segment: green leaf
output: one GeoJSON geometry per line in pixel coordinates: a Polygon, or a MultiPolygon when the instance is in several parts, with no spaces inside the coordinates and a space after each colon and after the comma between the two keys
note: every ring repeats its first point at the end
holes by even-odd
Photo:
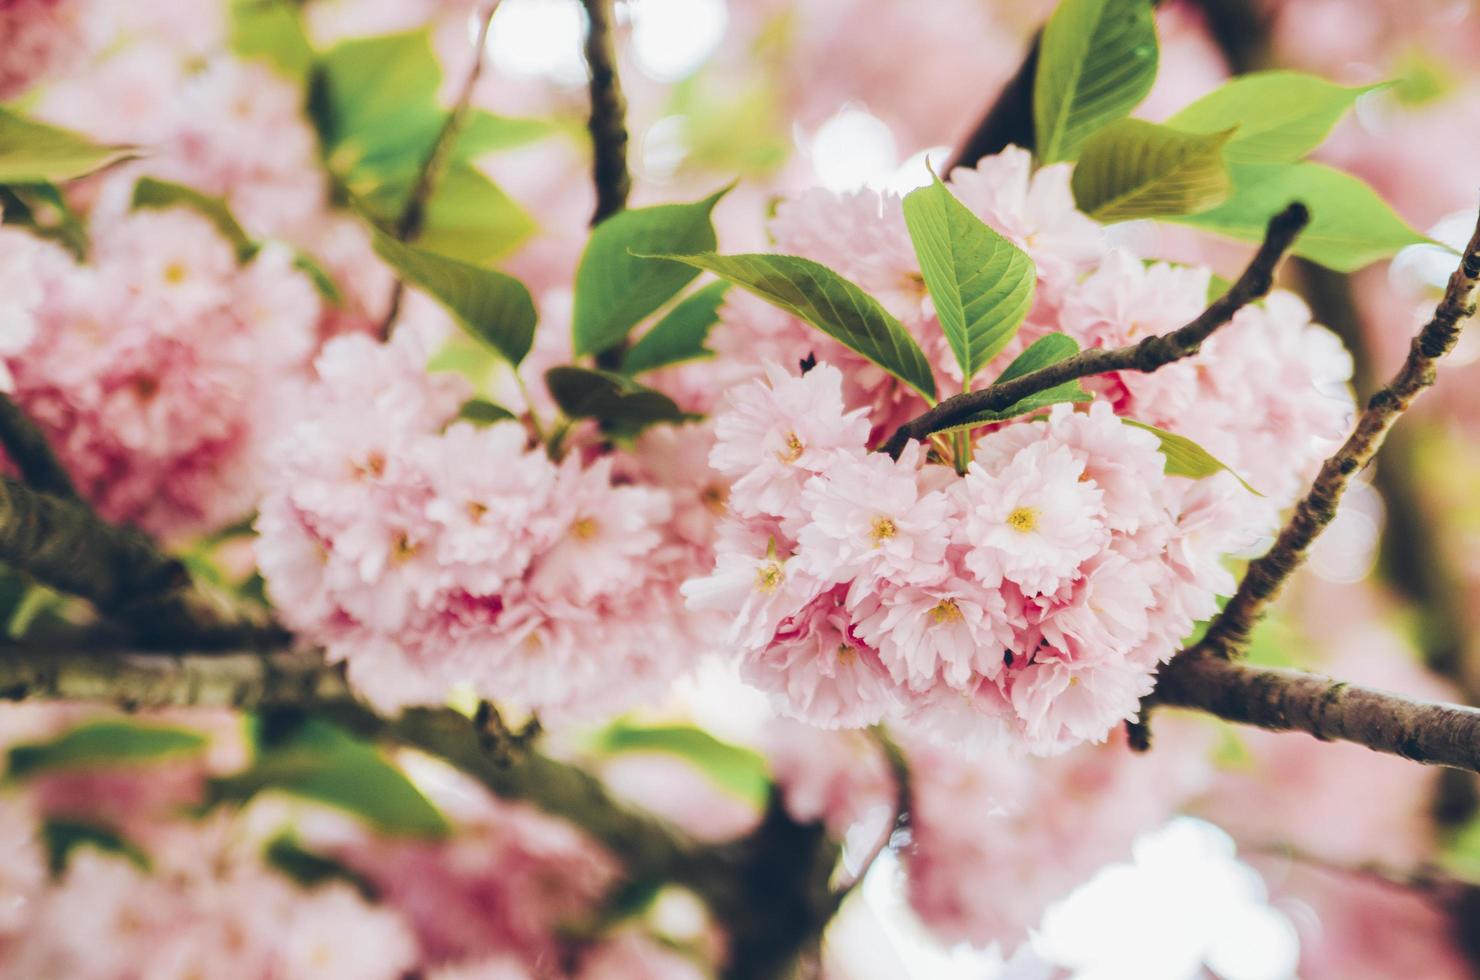
{"type": "Polygon", "coordinates": [[[318,129],[324,153],[334,172],[346,178],[357,171],[371,170],[383,174],[414,172],[421,164],[442,126],[443,113],[435,98],[441,82],[441,71],[425,30],[351,40],[340,44],[319,58],[312,71],[309,104],[310,115],[318,129]]]}
{"type": "Polygon", "coordinates": [[[209,781],[206,806],[222,802],[242,802],[262,791],[276,790],[324,803],[357,815],[382,833],[423,837],[445,836],[450,827],[443,816],[410,781],[375,748],[320,720],[310,719],[262,752],[252,766],[241,773],[209,781]]]}
{"type": "Polygon", "coordinates": [[[145,176],[136,184],[132,200],[133,208],[163,209],[178,206],[194,210],[209,220],[226,240],[236,249],[239,261],[247,261],[255,253],[257,246],[231,213],[224,200],[205,194],[194,188],[145,176]]]}
{"type": "Polygon", "coordinates": [[[83,176],[115,163],[138,155],[138,147],[96,144],[81,134],[26,118],[8,109],[0,108],[0,184],[62,182],[83,176]]]}
{"type": "Polygon", "coordinates": [[[542,140],[558,132],[558,127],[549,120],[535,118],[502,116],[475,107],[468,114],[458,136],[454,154],[457,159],[469,160],[489,153],[522,147],[542,140]]]}
{"type": "Polygon", "coordinates": [[[546,374],[546,384],[553,398],[567,416],[574,419],[593,418],[599,422],[603,430],[614,437],[632,438],[651,425],[661,423],[679,423],[688,421],[693,417],[684,412],[666,395],[641,385],[622,375],[570,366],[552,368],[546,374]]]}
{"type": "Polygon", "coordinates": [[[51,771],[113,766],[148,762],[198,752],[206,746],[207,738],[201,733],[182,728],[115,720],[100,720],[79,725],[50,740],[15,745],[8,752],[7,779],[23,779],[51,771]]]}
{"type": "Polygon", "coordinates": [[[704,346],[710,330],[718,320],[718,309],[730,284],[720,281],[702,287],[680,301],[633,345],[623,360],[622,373],[635,375],[669,365],[712,356],[713,352],[704,346]]]}
{"type": "Polygon", "coordinates": [[[717,241],[711,218],[712,209],[730,188],[726,187],[699,202],[626,210],[611,216],[594,229],[576,272],[573,311],[574,350],[577,356],[598,353],[620,344],[634,325],[666,303],[697,276],[696,272],[668,262],[656,262],[640,256],[655,253],[688,253],[712,251],[717,241]]]}
{"type": "Polygon", "coordinates": [[[764,806],[768,800],[771,783],[765,759],[753,750],[721,741],[702,729],[687,725],[665,725],[645,726],[619,720],[597,735],[596,750],[605,753],[650,752],[674,755],[692,764],[723,790],[758,807],[764,806]]]}
{"type": "Polygon", "coordinates": [[[987,225],[952,195],[934,174],[931,184],[909,193],[903,200],[904,215],[926,286],[947,339],[964,374],[965,385],[1012,340],[1032,305],[1036,287],[1036,270],[1029,256],[987,225]]]}
{"type": "Polygon", "coordinates": [[[266,60],[291,78],[300,79],[307,74],[313,62],[314,52],[307,36],[297,4],[288,0],[233,0],[231,7],[231,50],[242,58],[266,60]]]}
{"type": "Polygon", "coordinates": [[[1036,151],[1041,162],[1048,163],[1076,159],[1084,139],[1105,124],[1125,115],[1147,95],[1157,74],[1158,50],[1150,0],[1061,0],[1043,31],[1033,95],[1036,151]]]}
{"type": "Polygon", "coordinates": [[[41,828],[41,839],[47,854],[49,871],[54,878],[65,873],[72,853],[80,846],[91,846],[108,853],[124,857],[142,871],[148,872],[151,864],[147,856],[138,846],[122,837],[113,829],[85,822],[58,818],[45,820],[41,828]]]}
{"type": "Polygon", "coordinates": [[[723,255],[707,253],[692,255],[653,255],[714,273],[825,332],[849,348],[871,360],[933,402],[937,394],[930,366],[919,346],[900,323],[864,290],[821,264],[800,257],[770,254],[723,255]]]}
{"type": "Polygon", "coordinates": [[[300,251],[295,254],[293,266],[308,277],[321,297],[333,307],[342,307],[344,303],[343,295],[334,279],[315,258],[304,252],[300,251]]]}
{"type": "Polygon", "coordinates": [[[270,841],[263,853],[266,863],[305,888],[313,888],[326,883],[343,882],[350,884],[367,900],[374,901],[377,896],[377,889],[366,877],[338,860],[312,852],[302,847],[292,833],[284,832],[270,841]]]}
{"type": "MultiPolygon", "coordinates": [[[[484,265],[511,252],[528,239],[537,227],[533,218],[487,177],[467,163],[454,161],[447,167],[427,204],[421,229],[413,242],[419,248],[476,265],[484,265]]],[[[382,226],[391,227],[397,223],[416,179],[416,172],[408,171],[387,178],[377,178],[360,200],[382,226]]]]}
{"type": "MultiPolygon", "coordinates": [[[[1032,412],[1055,404],[1072,402],[1079,403],[1092,401],[1092,397],[1076,379],[1030,395],[1001,410],[978,412],[965,420],[937,431],[956,431],[1002,421],[1032,412]]],[[[1008,365],[992,384],[1002,383],[1047,367],[1079,352],[1079,346],[1073,338],[1061,333],[1052,333],[1038,339],[1008,365]]]]}
{"type": "Polygon", "coordinates": [[[1381,86],[1344,87],[1310,74],[1292,71],[1264,71],[1236,77],[1167,119],[1167,126],[1192,133],[1213,134],[1238,129],[1226,146],[1225,159],[1230,163],[1281,163],[1299,160],[1319,146],[1342,115],[1353,105],[1358,97],[1381,86]]]}
{"type": "Polygon", "coordinates": [[[1123,418],[1121,421],[1130,426],[1150,432],[1159,439],[1161,451],[1165,458],[1165,472],[1169,475],[1200,479],[1215,475],[1226,470],[1248,490],[1258,496],[1264,496],[1230,468],[1191,439],[1138,421],[1123,418]]]}
{"type": "Polygon", "coordinates": [[[1232,185],[1222,152],[1233,134],[1233,129],[1211,134],[1193,134],[1137,119],[1122,119],[1111,123],[1086,140],[1072,176],[1072,187],[1078,208],[1102,223],[1190,214],[1207,210],[1227,199],[1232,185]]]}
{"type": "Polygon", "coordinates": [[[1391,255],[1409,245],[1429,241],[1393,212],[1371,187],[1354,176],[1317,163],[1305,162],[1293,164],[1241,164],[1231,168],[1235,191],[1227,202],[1202,214],[1173,217],[1169,220],[1248,241],[1262,241],[1269,219],[1293,201],[1303,202],[1311,211],[1311,223],[1296,240],[1292,252],[1336,271],[1351,272],[1391,255]]]}
{"type": "Polygon", "coordinates": [[[373,246],[376,253],[396,270],[405,281],[421,288],[440,302],[469,333],[503,355],[511,364],[517,365],[530,350],[537,317],[530,293],[517,279],[493,270],[476,266],[405,244],[372,227],[373,246]]]}
{"type": "Polygon", "coordinates": [[[503,407],[483,399],[474,398],[467,401],[460,407],[457,417],[458,420],[471,422],[481,427],[498,422],[517,418],[512,412],[503,407]]]}
{"type": "Polygon", "coordinates": [[[80,262],[85,260],[89,243],[87,225],[71,208],[55,185],[47,183],[0,185],[0,216],[4,223],[26,228],[31,234],[58,243],[69,251],[80,262]]]}

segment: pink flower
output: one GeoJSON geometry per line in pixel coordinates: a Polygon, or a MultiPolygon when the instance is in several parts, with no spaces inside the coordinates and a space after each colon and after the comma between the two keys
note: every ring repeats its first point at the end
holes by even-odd
{"type": "Polygon", "coordinates": [[[955,688],[965,688],[977,678],[995,679],[1003,669],[1004,653],[1018,647],[1017,629],[1024,625],[1019,602],[1008,605],[1009,591],[984,588],[972,579],[956,576],[923,586],[890,584],[859,602],[856,612],[858,634],[878,649],[880,657],[895,682],[920,693],[941,682],[955,688]]]}
{"type": "Polygon", "coordinates": [[[845,412],[842,397],[842,374],[830,365],[820,363],[804,375],[794,377],[773,364],[766,367],[767,378],[733,390],[715,422],[716,443],[710,457],[711,467],[733,480],[730,505],[741,516],[764,514],[785,518],[795,512],[805,480],[824,469],[836,453],[861,453],[870,428],[861,411],[845,412]]]}
{"type": "Polygon", "coordinates": [[[465,567],[462,583],[475,591],[493,593],[524,574],[536,550],[548,547],[563,530],[550,510],[559,472],[542,451],[529,452],[528,435],[519,423],[506,422],[480,429],[468,423],[453,424],[442,435],[419,446],[419,464],[429,472],[434,495],[426,505],[426,516],[441,529],[437,537],[436,556],[440,565],[465,567]]]}
{"type": "Polygon", "coordinates": [[[945,491],[928,491],[920,486],[920,446],[913,442],[896,462],[880,452],[861,456],[840,456],[822,473],[807,482],[799,502],[808,519],[798,532],[798,561],[809,574],[823,582],[838,583],[853,581],[860,590],[880,578],[899,583],[923,583],[940,579],[949,571],[943,562],[955,508],[945,491]]]}
{"type": "Polygon", "coordinates": [[[855,728],[878,722],[896,704],[887,673],[876,652],[855,633],[844,604],[844,587],[838,587],[817,597],[808,606],[782,622],[772,643],[763,650],[749,653],[741,663],[742,678],[755,686],[779,695],[775,704],[779,712],[823,728],[855,728]]]}
{"type": "Polygon", "coordinates": [[[622,589],[643,578],[645,565],[662,541],[661,526],[671,517],[672,505],[667,495],[660,490],[637,486],[617,487],[611,484],[612,459],[607,457],[587,468],[572,456],[561,468],[552,507],[557,528],[555,542],[539,557],[529,582],[537,596],[586,603],[602,594],[622,589]]]}
{"type": "MultiPolygon", "coordinates": [[[[1103,491],[1085,476],[1085,465],[1069,447],[1047,440],[1036,442],[1014,453],[1007,463],[991,470],[973,461],[960,491],[967,514],[962,533],[968,546],[965,564],[983,583],[993,587],[1004,580],[1015,583],[1029,596],[1056,591],[1076,578],[1080,565],[1108,543],[1103,491]]],[[[988,448],[995,436],[990,434],[980,441],[988,448]]]]}
{"type": "Polygon", "coordinates": [[[714,569],[708,577],[689,579],[680,588],[689,609],[697,611],[716,610],[733,616],[727,642],[737,650],[750,651],[759,649],[771,642],[783,620],[795,615],[822,591],[824,585],[804,570],[796,557],[784,556],[777,552],[774,536],[766,536],[763,531],[734,528],[723,534],[717,549],[714,569]]]}

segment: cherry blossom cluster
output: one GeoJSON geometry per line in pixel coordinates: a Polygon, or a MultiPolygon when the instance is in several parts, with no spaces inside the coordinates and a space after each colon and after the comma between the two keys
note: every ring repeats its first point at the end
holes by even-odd
{"type": "Polygon", "coordinates": [[[468,391],[461,377],[424,371],[425,353],[407,332],[387,346],[358,335],[331,340],[316,363],[317,380],[305,397],[303,414],[273,452],[275,471],[258,520],[258,558],[277,608],[296,631],[325,645],[331,659],[345,661],[357,689],[383,707],[442,702],[461,684],[478,694],[549,713],[624,706],[665,688],[696,643],[700,618],[685,614],[676,584],[708,562],[708,525],[724,491],[701,466],[705,449],[678,451],[690,432],[654,435],[629,454],[571,452],[558,464],[513,420],[484,427],[452,420],[468,391]],[[691,458],[703,484],[691,484],[669,458],[691,458]]]}
{"type": "MultiPolygon", "coordinates": [[[[591,920],[620,877],[615,859],[566,822],[497,798],[449,770],[428,770],[425,784],[452,825],[447,835],[432,839],[380,835],[347,814],[303,801],[261,797],[241,808],[220,806],[198,819],[209,779],[239,771],[248,759],[239,721],[228,714],[193,712],[174,718],[210,736],[204,753],[149,760],[131,767],[73,767],[29,777],[0,793],[0,891],[0,971],[6,975],[92,978],[209,976],[227,978],[312,977],[395,980],[411,973],[433,977],[517,980],[552,977],[592,980],[616,976],[703,977],[697,961],[660,946],[639,921],[592,937],[575,935],[574,927],[591,920]],[[274,841],[285,841],[333,873],[316,880],[294,880],[293,868],[267,860],[274,841]],[[71,827],[128,843],[123,850],[88,840],[57,850],[57,828],[71,827]]],[[[35,743],[101,719],[65,707],[12,710],[5,719],[5,744],[35,743]]],[[[716,936],[702,952],[717,953],[716,936]]]]}
{"type": "Polygon", "coordinates": [[[132,180],[110,180],[100,186],[91,214],[89,260],[80,261],[58,244],[6,229],[1,243],[7,280],[17,280],[0,308],[0,351],[15,399],[43,429],[80,490],[108,519],[130,522],[169,538],[216,528],[248,515],[256,499],[265,447],[317,344],[320,297],[287,248],[268,244],[243,264],[236,250],[204,216],[188,208],[131,209],[132,180]]]}
{"type": "MultiPolygon", "coordinates": [[[[1279,293],[1243,311],[1193,359],[1149,375],[1122,373],[1089,379],[1096,402],[1086,409],[1065,406],[986,430],[954,472],[916,442],[896,461],[867,450],[926,405],[883,371],[792,317],[748,299],[733,300],[717,345],[734,357],[767,358],[763,379],[734,390],[716,415],[712,466],[733,483],[729,523],[719,532],[715,573],[684,586],[691,608],[722,610],[734,619],[727,640],[752,684],[775,693],[781,710],[819,725],[855,727],[901,717],[953,742],[1006,744],[1044,754],[1103,737],[1117,722],[1133,717],[1156,672],[1233,583],[1221,559],[1257,542],[1329,440],[1340,434],[1351,404],[1341,383],[1351,370],[1345,353],[1293,295],[1279,293]],[[1121,423],[1122,416],[1197,439],[1267,495],[1257,497],[1227,473],[1199,481],[1167,475],[1155,435],[1121,423]],[[800,376],[777,366],[821,362],[800,376]]],[[[1116,347],[1181,326],[1205,308],[1209,271],[1141,263],[1074,207],[1065,166],[1031,169],[1027,153],[1012,149],[953,175],[952,191],[986,222],[1029,252],[1038,271],[1037,300],[1018,336],[983,374],[989,377],[1042,335],[1063,332],[1084,347],[1116,347]]],[[[813,192],[780,207],[772,229],[779,250],[822,261],[869,290],[911,331],[943,377],[961,378],[925,291],[898,199],[870,192],[842,195],[813,192]]]]}

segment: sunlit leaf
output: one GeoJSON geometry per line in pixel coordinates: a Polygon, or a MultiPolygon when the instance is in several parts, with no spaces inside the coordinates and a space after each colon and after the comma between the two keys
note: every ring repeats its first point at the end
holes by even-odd
{"type": "Polygon", "coordinates": [[[990,227],[953,196],[939,179],[933,177],[931,184],[909,193],[903,201],[904,217],[940,324],[969,386],[971,379],[1011,341],[1032,305],[1036,286],[1036,269],[1028,255],[990,227]]]}
{"type": "Polygon", "coordinates": [[[1043,31],[1033,95],[1036,152],[1044,163],[1076,159],[1081,145],[1098,128],[1128,113],[1145,97],[1154,82],[1158,61],[1158,48],[1150,0],[1061,0],[1043,31]]]}
{"type": "Polygon", "coordinates": [[[0,108],[0,184],[62,182],[84,176],[112,164],[139,155],[138,147],[97,144],[81,134],[30,119],[5,108],[0,108]]]}
{"type": "Polygon", "coordinates": [[[930,366],[919,346],[900,323],[864,290],[821,264],[799,257],[769,254],[720,255],[708,254],[654,256],[714,273],[825,332],[859,354],[876,363],[933,402],[936,390],[930,366]]]}
{"type": "Polygon", "coordinates": [[[1165,458],[1165,472],[1169,475],[1200,479],[1216,475],[1221,472],[1227,471],[1251,493],[1262,496],[1259,492],[1229,467],[1191,439],[1144,423],[1129,419],[1121,419],[1125,424],[1150,432],[1158,438],[1161,451],[1165,458]]]}
{"type": "Polygon", "coordinates": [[[1321,164],[1306,161],[1294,164],[1242,164],[1231,167],[1235,191],[1223,205],[1199,214],[1175,217],[1170,220],[1248,241],[1262,241],[1269,219],[1292,202],[1303,202],[1310,210],[1311,222],[1295,241],[1293,252],[1336,271],[1349,272],[1392,255],[1404,247],[1429,240],[1405,223],[1368,185],[1356,177],[1321,164]]]}
{"type": "Polygon", "coordinates": [[[717,244],[710,213],[727,191],[727,187],[696,203],[663,205],[622,211],[604,220],[593,231],[577,269],[572,313],[574,346],[576,355],[594,354],[620,344],[635,325],[671,299],[697,276],[697,272],[679,265],[642,258],[644,254],[706,252],[717,244]]]}
{"type": "Polygon", "coordinates": [[[715,282],[700,288],[681,300],[634,344],[623,360],[622,373],[635,375],[669,365],[712,356],[713,352],[704,346],[710,330],[718,320],[718,310],[729,287],[728,282],[715,282]]]}
{"type": "Polygon", "coordinates": [[[517,279],[502,273],[463,262],[399,242],[377,229],[372,229],[374,250],[407,282],[423,289],[442,304],[468,333],[500,353],[512,364],[517,365],[528,352],[532,343],[537,316],[530,293],[517,279]]]}
{"type": "Polygon", "coordinates": [[[1072,187],[1078,208],[1103,223],[1199,213],[1223,202],[1231,191],[1231,181],[1222,153],[1234,130],[1204,135],[1185,132],[1137,119],[1122,119],[1108,125],[1087,139],[1072,176],[1072,187]]]}
{"type": "Polygon", "coordinates": [[[1313,75],[1291,71],[1266,71],[1236,77],[1177,113],[1165,122],[1169,127],[1193,133],[1214,134],[1236,129],[1225,149],[1224,158],[1231,163],[1264,163],[1295,162],[1317,148],[1358,97],[1380,86],[1345,87],[1313,75]]]}

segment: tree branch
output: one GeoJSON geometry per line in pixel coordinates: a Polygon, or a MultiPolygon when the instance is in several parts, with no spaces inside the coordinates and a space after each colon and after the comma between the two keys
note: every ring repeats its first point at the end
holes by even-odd
{"type": "Polygon", "coordinates": [[[1111,349],[1091,349],[1006,382],[955,395],[902,425],[881,448],[896,459],[910,439],[923,439],[934,432],[959,424],[982,412],[1001,411],[1028,396],[1079,378],[1114,371],[1152,372],[1169,363],[1196,354],[1202,343],[1244,307],[1268,294],[1279,263],[1309,219],[1307,208],[1294,202],[1270,220],[1263,243],[1239,279],[1193,321],[1170,333],[1148,337],[1133,345],[1111,349]]]}
{"type": "Polygon", "coordinates": [[[0,393],[0,441],[9,457],[19,470],[26,484],[39,491],[67,499],[78,499],[78,494],[68,473],[52,450],[45,436],[36,424],[16,403],[9,395],[0,393]]]}
{"type": "Polygon", "coordinates": [[[576,767],[529,750],[511,753],[473,720],[449,709],[412,708],[395,718],[382,717],[355,699],[342,673],[313,651],[219,654],[165,654],[118,651],[19,650],[0,650],[0,699],[58,699],[112,703],[133,710],[194,706],[248,710],[289,709],[315,712],[367,738],[398,743],[434,755],[472,776],[500,798],[522,801],[572,823],[618,856],[632,881],[672,881],[690,888],[709,904],[730,935],[730,960],[724,976],[737,980],[781,976],[800,951],[815,941],[836,909],[826,883],[839,853],[820,824],[797,825],[774,798],[759,828],[747,838],[710,847],[696,843],[660,819],[629,809],[614,800],[597,778],[576,767]]]}
{"type": "Polygon", "coordinates": [[[127,625],[139,641],[150,646],[179,644],[226,647],[280,644],[286,635],[271,625],[266,614],[237,607],[197,589],[181,562],[158,551],[146,535],[134,528],[114,526],[100,519],[86,504],[34,491],[9,477],[0,477],[0,560],[29,573],[45,585],[89,600],[104,616],[127,625]]]}
{"type": "MultiPolygon", "coordinates": [[[[457,96],[433,144],[423,161],[397,221],[394,234],[399,241],[410,242],[420,234],[425,221],[427,207],[445,171],[451,153],[461,134],[471,107],[471,102],[485,63],[487,43],[492,20],[501,0],[490,0],[479,16],[479,27],[475,38],[472,64],[464,79],[457,96]]],[[[383,340],[389,337],[394,327],[405,291],[404,281],[398,277],[395,282],[386,315],[381,326],[380,335],[383,340]]]]}
{"type": "Polygon", "coordinates": [[[1316,479],[1269,551],[1249,565],[1236,593],[1212,623],[1198,647],[1225,657],[1245,647],[1256,621],[1305,557],[1311,544],[1335,516],[1341,497],[1354,474],[1371,462],[1392,426],[1422,390],[1434,383],[1437,360],[1450,351],[1459,337],[1461,322],[1475,312],[1474,293],[1480,282],[1480,222],[1432,317],[1413,340],[1406,361],[1390,382],[1371,397],[1352,434],[1337,452],[1324,463],[1316,479]]]}
{"type": "Polygon", "coordinates": [[[588,28],[585,45],[585,55],[589,70],[590,114],[588,126],[593,146],[593,178],[598,201],[591,222],[593,226],[625,208],[631,182],[627,164],[628,134],[625,121],[626,103],[617,73],[612,0],[582,0],[588,16],[588,28]]]}
{"type": "Polygon", "coordinates": [[[1323,740],[1343,740],[1422,763],[1480,771],[1480,709],[1410,698],[1294,670],[1256,667],[1195,650],[1182,653],[1160,671],[1154,698],[1158,704],[1194,708],[1227,720],[1279,731],[1301,731],[1323,740]]]}

